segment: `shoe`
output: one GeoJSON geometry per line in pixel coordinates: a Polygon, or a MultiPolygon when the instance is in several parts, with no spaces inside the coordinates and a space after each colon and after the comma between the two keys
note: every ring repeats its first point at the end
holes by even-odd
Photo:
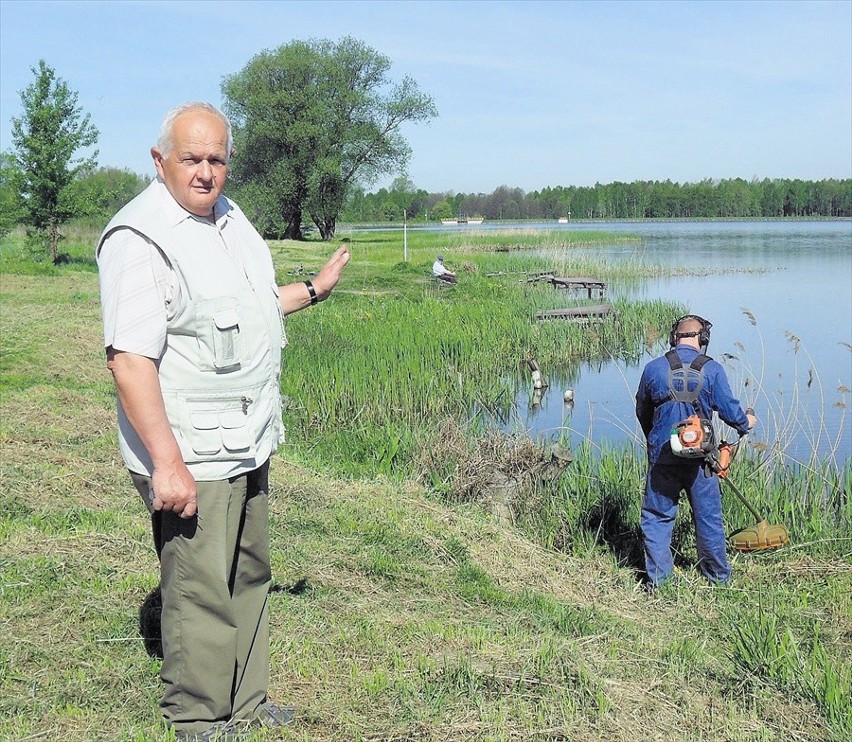
{"type": "Polygon", "coordinates": [[[203,732],[175,731],[175,738],[176,742],[229,742],[245,739],[245,734],[234,726],[219,722],[203,732]]]}
{"type": "Polygon", "coordinates": [[[255,718],[250,722],[249,726],[253,728],[262,727],[281,727],[293,723],[295,715],[295,709],[291,707],[281,707],[268,701],[260,705],[256,711],[255,718]]]}

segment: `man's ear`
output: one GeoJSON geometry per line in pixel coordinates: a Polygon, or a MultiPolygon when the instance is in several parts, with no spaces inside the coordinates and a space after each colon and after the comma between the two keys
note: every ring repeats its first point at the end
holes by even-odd
{"type": "Polygon", "coordinates": [[[154,162],[154,164],[158,174],[161,178],[163,177],[162,164],[163,157],[159,148],[155,146],[151,148],[150,153],[154,162]]]}

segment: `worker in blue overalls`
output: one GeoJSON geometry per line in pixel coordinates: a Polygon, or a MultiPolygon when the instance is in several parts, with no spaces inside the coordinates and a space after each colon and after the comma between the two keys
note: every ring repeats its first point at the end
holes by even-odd
{"type": "Polygon", "coordinates": [[[648,470],[641,514],[647,579],[650,586],[657,586],[672,574],[674,567],[671,549],[671,538],[681,492],[685,491],[689,499],[696,533],[699,571],[713,583],[725,583],[731,578],[731,568],[727,558],[719,478],[705,463],[703,453],[687,450],[671,435],[690,415],[701,419],[710,435],[703,436],[706,445],[715,447],[710,423],[714,411],[742,437],[757,423],[753,414],[747,413],[733,395],[725,372],[721,365],[705,354],[709,344],[711,323],[696,315],[685,315],[672,324],[669,339],[670,351],[647,364],[643,371],[636,396],[636,414],[647,441],[648,470]]]}

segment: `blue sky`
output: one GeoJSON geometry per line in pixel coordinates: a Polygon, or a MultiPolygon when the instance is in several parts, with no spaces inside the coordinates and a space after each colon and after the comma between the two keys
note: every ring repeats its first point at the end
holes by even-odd
{"type": "Polygon", "coordinates": [[[155,1],[135,2],[0,0],[0,150],[11,147],[10,118],[20,113],[20,91],[33,80],[31,69],[42,57],[79,95],[79,102],[100,131],[99,163],[152,174],[149,152],[165,110],[178,103],[198,98],[221,104],[221,78],[239,71],[253,55],[295,39],[356,37],[392,59],[391,77],[412,76],[434,99],[440,115],[427,126],[412,124],[403,130],[414,151],[407,173],[416,185],[429,191],[488,192],[503,184],[529,191],[549,186],[668,179],[679,182],[738,177],[823,179],[852,177],[852,0],[759,2],[558,2],[515,1],[393,2],[155,1]]]}

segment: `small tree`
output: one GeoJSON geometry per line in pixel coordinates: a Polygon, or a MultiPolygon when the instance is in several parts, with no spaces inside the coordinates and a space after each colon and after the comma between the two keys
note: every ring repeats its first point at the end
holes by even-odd
{"type": "Polygon", "coordinates": [[[430,212],[431,217],[435,220],[449,219],[454,216],[453,208],[449,201],[445,198],[437,202],[432,208],[430,212]]]}
{"type": "Polygon", "coordinates": [[[42,244],[47,244],[53,262],[58,263],[59,226],[76,214],[76,200],[70,187],[78,173],[92,169],[96,165],[97,150],[88,157],[74,160],[74,156],[79,149],[96,145],[99,132],[90,122],[90,117],[77,104],[78,95],[41,59],[37,68],[31,68],[36,80],[20,93],[23,110],[21,117],[12,117],[12,138],[15,158],[18,168],[19,189],[27,222],[35,231],[42,244]]]}

